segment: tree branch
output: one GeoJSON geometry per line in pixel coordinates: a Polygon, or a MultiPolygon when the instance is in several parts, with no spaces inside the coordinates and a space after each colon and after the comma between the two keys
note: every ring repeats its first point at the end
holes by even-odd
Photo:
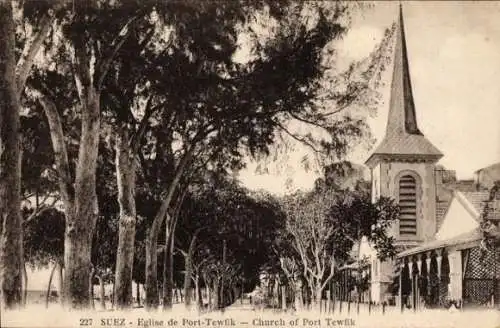
{"type": "Polygon", "coordinates": [[[335,259],[333,255],[331,256],[330,267],[330,272],[328,276],[325,280],[322,286],[321,285],[322,290],[326,287],[329,282],[333,277],[335,272],[335,259]]]}
{"type": "Polygon", "coordinates": [[[150,232],[152,236],[156,234],[157,235],[165,217],[168,213],[167,212],[173,197],[175,190],[177,187],[184,172],[186,166],[188,162],[193,154],[195,149],[195,145],[191,145],[190,150],[189,148],[177,166],[172,182],[168,186],[166,195],[153,221],[150,232]]]}
{"type": "Polygon", "coordinates": [[[297,141],[298,141],[312,149],[313,151],[317,153],[322,154],[323,152],[319,150],[312,144],[303,138],[297,136],[292,133],[280,123],[276,121],[275,122],[278,127],[291,137],[297,141]]]}
{"type": "Polygon", "coordinates": [[[47,12],[42,16],[38,25],[38,30],[31,43],[26,42],[21,56],[17,64],[16,71],[16,82],[18,97],[22,92],[23,90],[34,60],[48,34],[51,25],[54,19],[54,13],[64,5],[64,1],[52,2],[52,8],[49,8],[47,12]]]}
{"type": "MultiPolygon", "coordinates": [[[[71,179],[70,169],[68,157],[61,120],[55,104],[52,100],[37,89],[32,89],[35,95],[41,104],[48,121],[51,138],[54,154],[59,187],[65,207],[73,203],[73,194],[74,196],[73,186],[71,179]]],[[[71,209],[66,208],[67,211],[71,209]]]]}
{"type": "Polygon", "coordinates": [[[53,209],[59,198],[55,197],[54,198],[51,204],[49,205],[45,205],[43,204],[36,209],[34,211],[27,219],[23,221],[23,225],[25,225],[32,221],[38,217],[43,213],[50,209],[53,209]]]}
{"type": "Polygon", "coordinates": [[[102,59],[101,60],[98,67],[99,76],[98,77],[97,89],[100,90],[103,82],[111,66],[111,64],[120,49],[130,34],[131,29],[131,25],[135,22],[140,18],[140,13],[128,20],[122,28],[119,33],[111,43],[112,50],[109,52],[108,56],[102,59]]]}
{"type": "Polygon", "coordinates": [[[336,108],[335,110],[321,114],[324,117],[326,117],[334,115],[339,113],[346,109],[354,103],[354,101],[350,101],[352,102],[348,102],[345,104],[336,108]]]}
{"type": "Polygon", "coordinates": [[[146,104],[144,115],[139,125],[138,129],[131,138],[130,142],[130,146],[134,154],[138,152],[142,139],[146,131],[147,123],[154,111],[154,108],[151,106],[152,102],[152,96],[150,96],[147,101],[146,104]]]}
{"type": "Polygon", "coordinates": [[[291,117],[297,120],[307,124],[315,126],[322,129],[324,129],[326,128],[317,122],[312,121],[308,119],[298,116],[298,115],[291,112],[289,113],[288,113],[291,117]]]}

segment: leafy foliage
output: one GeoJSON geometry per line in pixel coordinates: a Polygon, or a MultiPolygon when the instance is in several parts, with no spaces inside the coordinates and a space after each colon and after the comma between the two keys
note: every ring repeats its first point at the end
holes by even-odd
{"type": "Polygon", "coordinates": [[[360,241],[361,237],[367,237],[368,241],[373,244],[381,260],[394,256],[396,251],[393,245],[394,239],[388,235],[388,230],[399,216],[399,208],[392,199],[381,197],[374,203],[372,203],[368,194],[362,194],[353,193],[349,194],[344,194],[339,197],[338,201],[333,204],[328,215],[333,225],[338,227],[333,235],[334,244],[338,247],[335,254],[341,258],[346,258],[348,253],[355,243],[360,241]]]}
{"type": "Polygon", "coordinates": [[[500,181],[496,181],[491,188],[489,197],[488,201],[484,207],[481,214],[481,222],[480,227],[483,233],[483,238],[481,242],[482,248],[486,250],[492,250],[499,246],[500,246],[500,228],[498,220],[498,209],[500,190],[500,181]]]}
{"type": "MultiPolygon", "coordinates": [[[[187,249],[194,233],[198,233],[198,239],[194,262],[199,263],[204,260],[206,266],[214,266],[220,269],[223,264],[224,242],[226,246],[226,263],[233,263],[241,270],[240,277],[246,281],[255,283],[261,270],[265,264],[269,262],[271,254],[271,246],[281,223],[282,215],[279,209],[267,199],[252,195],[232,181],[227,181],[222,184],[201,186],[185,203],[182,209],[179,233],[176,237],[180,249],[187,249]]],[[[235,270],[234,266],[230,271],[235,270]]]]}
{"type": "MultiPolygon", "coordinates": [[[[283,198],[283,204],[286,215],[286,226],[278,242],[282,268],[288,276],[299,274],[303,276],[307,282],[312,293],[318,297],[327,284],[335,275],[335,269],[345,263],[361,260],[352,254],[353,247],[359,244],[364,236],[377,250],[379,259],[385,259],[395,255],[394,240],[389,234],[388,228],[399,217],[399,209],[391,199],[381,197],[373,204],[365,184],[362,180],[355,183],[352,189],[339,189],[339,185],[346,185],[342,180],[348,180],[353,173],[348,163],[340,163],[336,167],[341,170],[336,178],[332,176],[316,183],[316,189],[307,193],[299,193],[283,198]],[[348,168],[347,173],[342,168],[348,168]]],[[[364,278],[360,275],[356,284],[362,287],[364,278]]]]}
{"type": "MultiPolygon", "coordinates": [[[[25,259],[32,267],[46,267],[52,262],[61,263],[63,257],[64,247],[64,214],[53,208],[45,211],[35,218],[26,223],[24,229],[24,249],[25,259]]],[[[25,217],[33,210],[24,209],[25,217]]]]}

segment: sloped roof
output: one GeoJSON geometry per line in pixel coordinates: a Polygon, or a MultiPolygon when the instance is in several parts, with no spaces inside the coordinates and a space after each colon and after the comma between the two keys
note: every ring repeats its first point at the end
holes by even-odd
{"type": "Polygon", "coordinates": [[[376,149],[373,154],[385,154],[389,155],[393,154],[398,155],[426,155],[434,157],[438,159],[444,155],[429,141],[422,135],[417,135],[387,131],[386,135],[380,144],[376,149]]]}
{"type": "Polygon", "coordinates": [[[446,213],[451,203],[451,201],[438,201],[436,204],[436,219],[437,231],[439,230],[442,224],[446,213]]]}
{"type": "MultiPolygon", "coordinates": [[[[450,238],[440,240],[438,239],[434,239],[417,246],[401,252],[397,256],[399,258],[439,248],[464,244],[479,241],[484,237],[480,227],[477,228],[450,238]]],[[[489,191],[476,191],[472,192],[468,191],[457,191],[455,195],[460,200],[466,203],[480,214],[475,219],[479,221],[482,220],[481,215],[487,203],[491,209],[488,219],[500,221],[500,202],[497,200],[489,201],[490,195],[489,191]]],[[[436,207],[436,216],[438,228],[442,225],[445,216],[451,202],[437,202],[436,207]]]]}
{"type": "Polygon", "coordinates": [[[481,219],[485,206],[487,205],[489,206],[489,210],[487,219],[492,220],[500,220],[500,200],[495,199],[490,201],[489,199],[490,195],[490,191],[478,191],[474,192],[461,192],[467,200],[474,208],[479,214],[481,219]]]}
{"type": "Polygon", "coordinates": [[[500,161],[499,163],[495,163],[488,166],[480,169],[474,172],[477,173],[482,171],[486,171],[490,172],[492,171],[496,173],[496,172],[500,172],[500,161]]]}
{"type": "Polygon", "coordinates": [[[475,171],[475,177],[477,181],[478,184],[485,187],[486,188],[490,188],[494,186],[495,182],[496,181],[500,180],[500,163],[496,163],[475,171]]]}
{"type": "Polygon", "coordinates": [[[461,193],[464,195],[467,200],[474,208],[481,216],[481,214],[485,206],[488,202],[489,196],[489,192],[487,191],[480,191],[470,192],[462,191],[461,193]]]}
{"type": "Polygon", "coordinates": [[[475,182],[474,180],[459,180],[457,181],[449,182],[445,184],[446,188],[447,188],[458,191],[465,192],[473,192],[477,191],[478,187],[475,182]]]}
{"type": "Polygon", "coordinates": [[[477,228],[470,231],[448,239],[442,240],[432,240],[397,254],[398,259],[399,258],[420,253],[440,248],[470,243],[480,241],[482,238],[482,234],[481,229],[477,228]]]}

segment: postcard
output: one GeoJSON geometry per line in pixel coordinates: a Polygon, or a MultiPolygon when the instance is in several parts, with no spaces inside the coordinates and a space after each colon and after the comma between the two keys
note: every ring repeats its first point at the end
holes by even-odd
{"type": "Polygon", "coordinates": [[[150,328],[247,327],[500,327],[500,59],[500,2],[434,1],[150,1],[114,0],[70,1],[12,1],[0,1],[0,327],[6,327],[150,328]]]}

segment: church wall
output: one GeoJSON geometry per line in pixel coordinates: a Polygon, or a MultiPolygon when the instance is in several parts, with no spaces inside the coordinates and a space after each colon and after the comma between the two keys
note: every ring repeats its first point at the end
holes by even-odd
{"type": "MultiPolygon", "coordinates": [[[[396,222],[390,229],[389,233],[396,238],[398,245],[415,245],[423,241],[432,239],[436,231],[436,219],[435,215],[436,207],[436,196],[435,165],[427,163],[391,162],[381,162],[372,169],[372,201],[376,201],[378,197],[383,196],[392,198],[398,203],[399,185],[399,178],[407,174],[411,175],[417,180],[417,236],[399,236],[399,222],[396,222]]],[[[372,300],[378,303],[382,302],[386,300],[388,287],[392,283],[394,274],[394,264],[391,260],[382,262],[376,258],[376,252],[371,248],[366,246],[365,254],[369,254],[371,258],[372,273],[371,294],[372,300]]]]}
{"type": "Polygon", "coordinates": [[[436,202],[436,191],[434,169],[434,164],[418,163],[394,162],[392,163],[385,163],[381,165],[381,169],[385,172],[386,177],[384,186],[381,190],[381,194],[385,196],[391,197],[398,201],[399,186],[398,183],[401,176],[408,174],[412,175],[416,178],[418,186],[417,189],[417,237],[407,236],[399,236],[399,227],[396,223],[392,229],[393,236],[402,243],[410,242],[419,242],[429,240],[434,236],[436,229],[436,220],[435,216],[436,202]]]}
{"type": "Polygon", "coordinates": [[[371,192],[372,199],[372,203],[375,203],[376,201],[380,196],[380,183],[381,179],[380,178],[381,172],[380,165],[375,166],[371,171],[372,177],[372,194],[371,192]]]}
{"type": "MultiPolygon", "coordinates": [[[[390,167],[388,163],[381,162],[372,169],[372,202],[376,202],[377,199],[382,196],[394,198],[392,195],[390,188],[389,175],[390,167]]],[[[397,222],[389,228],[391,236],[397,236],[398,226],[397,222]]]]}

